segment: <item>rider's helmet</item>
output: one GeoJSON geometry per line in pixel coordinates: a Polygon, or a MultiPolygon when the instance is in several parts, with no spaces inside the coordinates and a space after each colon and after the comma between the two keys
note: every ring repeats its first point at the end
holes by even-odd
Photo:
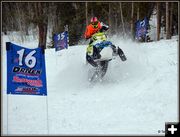
{"type": "Polygon", "coordinates": [[[98,21],[97,17],[92,17],[91,20],[90,20],[93,27],[96,28],[98,27],[98,21]]]}

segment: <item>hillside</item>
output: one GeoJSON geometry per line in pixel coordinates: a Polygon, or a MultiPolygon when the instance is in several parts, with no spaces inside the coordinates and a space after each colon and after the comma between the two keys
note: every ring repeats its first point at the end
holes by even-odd
{"type": "MultiPolygon", "coordinates": [[[[92,66],[86,65],[85,57],[85,53],[87,45],[79,45],[67,48],[69,49],[57,52],[53,49],[46,49],[45,53],[46,61],[47,88],[48,96],[46,97],[41,96],[11,95],[7,97],[6,90],[6,59],[5,42],[9,41],[8,37],[3,37],[2,58],[3,70],[2,68],[3,80],[3,133],[7,135],[7,122],[8,124],[8,134],[48,134],[47,125],[47,119],[48,121],[49,135],[72,134],[88,134],[135,135],[159,135],[158,130],[164,130],[165,126],[165,122],[174,122],[178,120],[178,76],[178,47],[177,36],[170,40],[162,40],[157,42],[145,43],[136,43],[127,39],[122,39],[121,37],[115,36],[110,39],[114,44],[121,47],[127,56],[127,61],[123,62],[118,57],[110,62],[108,70],[102,82],[91,84],[88,80],[88,73],[92,66]],[[7,107],[8,109],[8,123],[7,120],[7,107]],[[47,114],[46,105],[48,105],[48,112],[47,114]]],[[[11,42],[30,48],[34,48],[38,45],[36,41],[28,41],[23,43],[11,40],[11,42]]],[[[160,135],[164,135],[162,132],[160,135]]]]}

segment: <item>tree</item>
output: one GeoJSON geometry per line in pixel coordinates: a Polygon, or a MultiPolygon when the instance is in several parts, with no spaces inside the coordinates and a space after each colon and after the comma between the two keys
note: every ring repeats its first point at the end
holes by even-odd
{"type": "Polygon", "coordinates": [[[173,34],[172,35],[172,30],[173,26],[172,28],[173,18],[173,3],[171,1],[170,6],[170,21],[169,26],[170,24],[169,28],[170,26],[169,30],[170,28],[170,38],[173,34]]]}
{"type": "Polygon", "coordinates": [[[109,8],[108,19],[108,23],[110,28],[109,33],[112,34],[112,12],[111,3],[109,3],[109,8]]]}
{"type": "Polygon", "coordinates": [[[39,43],[38,47],[42,47],[44,50],[46,47],[47,32],[48,18],[48,3],[36,2],[35,4],[34,2],[35,9],[34,20],[33,20],[36,25],[38,26],[39,32],[39,43]]]}
{"type": "Polygon", "coordinates": [[[161,40],[160,39],[160,11],[159,7],[160,9],[159,3],[158,1],[156,5],[157,7],[157,41],[161,40]]]}
{"type": "Polygon", "coordinates": [[[166,39],[170,39],[170,28],[169,15],[169,4],[170,3],[166,2],[166,39]]]}
{"type": "Polygon", "coordinates": [[[134,37],[134,2],[132,2],[131,16],[131,35],[133,39],[134,37]]]}
{"type": "MultiPolygon", "coordinates": [[[[59,33],[64,31],[64,26],[67,25],[69,26],[69,35],[70,45],[75,45],[81,39],[89,20],[90,16],[98,16],[99,20],[110,26],[109,33],[112,34],[118,34],[118,32],[123,32],[123,35],[128,33],[132,36],[135,28],[134,24],[137,19],[142,19],[146,16],[149,19],[156,4],[155,2],[94,2],[33,2],[2,2],[2,28],[3,32],[12,31],[21,31],[23,34],[23,36],[28,35],[29,28],[38,28],[39,32],[39,46],[46,48],[46,43],[47,29],[50,34],[59,33]],[[132,5],[131,9],[127,8],[130,5],[132,5]]],[[[174,32],[169,32],[170,36],[178,30],[178,3],[173,1],[173,5],[169,5],[169,9],[166,8],[166,3],[161,1],[159,9],[160,9],[159,17],[169,15],[166,19],[166,24],[167,30],[169,25],[169,30],[174,32]]],[[[158,28],[160,27],[160,22],[157,22],[158,28]]],[[[157,34],[159,31],[157,29],[157,34]]]]}
{"type": "Polygon", "coordinates": [[[120,7],[121,19],[123,31],[123,38],[125,35],[125,29],[124,24],[123,15],[121,3],[120,1],[119,5],[120,7]]]}
{"type": "Polygon", "coordinates": [[[88,24],[88,4],[89,3],[85,2],[85,7],[86,19],[86,27],[88,24]]]}
{"type": "Polygon", "coordinates": [[[137,19],[138,21],[140,17],[139,16],[139,7],[138,5],[137,12],[137,19]]]}

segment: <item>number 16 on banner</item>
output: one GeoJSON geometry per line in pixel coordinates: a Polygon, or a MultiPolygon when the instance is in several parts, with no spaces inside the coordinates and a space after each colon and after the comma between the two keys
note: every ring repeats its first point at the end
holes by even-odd
{"type": "MultiPolygon", "coordinates": [[[[24,58],[25,64],[27,66],[30,68],[33,68],[36,64],[36,58],[32,55],[36,53],[36,50],[34,50],[32,51],[24,58]]],[[[24,53],[25,49],[20,49],[22,50],[17,51],[17,54],[19,54],[19,65],[22,66],[23,64],[22,63],[24,55],[24,53]]]]}
{"type": "Polygon", "coordinates": [[[13,44],[13,43],[8,42],[6,43],[7,57],[7,94],[15,94],[34,95],[47,95],[46,78],[45,59],[44,52],[45,51],[40,48],[32,49],[30,49],[13,44]]]}

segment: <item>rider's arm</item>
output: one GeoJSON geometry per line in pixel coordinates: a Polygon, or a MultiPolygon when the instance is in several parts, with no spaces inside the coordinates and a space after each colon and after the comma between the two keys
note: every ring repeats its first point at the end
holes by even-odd
{"type": "Polygon", "coordinates": [[[88,29],[87,27],[84,35],[85,39],[89,39],[90,37],[90,33],[88,29]]]}

